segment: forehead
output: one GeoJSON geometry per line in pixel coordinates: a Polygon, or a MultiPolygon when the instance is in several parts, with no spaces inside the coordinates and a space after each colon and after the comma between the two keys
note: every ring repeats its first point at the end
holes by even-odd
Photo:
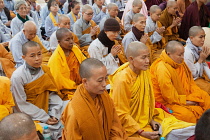
{"type": "Polygon", "coordinates": [[[148,48],[144,48],[146,49],[140,49],[138,50],[139,54],[138,56],[142,56],[147,55],[150,53],[148,48]]]}
{"type": "Polygon", "coordinates": [[[26,6],[25,4],[21,4],[19,7],[19,8],[23,7],[27,7],[26,6]]]}
{"type": "Polygon", "coordinates": [[[161,9],[156,9],[154,13],[161,13],[162,12],[161,9]]]}
{"type": "Polygon", "coordinates": [[[64,22],[70,22],[70,19],[68,17],[64,17],[61,19],[61,23],[64,22]]]}
{"type": "Polygon", "coordinates": [[[177,46],[176,47],[175,53],[177,54],[185,52],[184,51],[184,46],[179,46],[181,45],[177,46]]]}
{"type": "Polygon", "coordinates": [[[87,13],[93,13],[93,10],[92,9],[88,9],[84,11],[87,13]]]}
{"type": "Polygon", "coordinates": [[[92,68],[90,69],[91,75],[91,77],[89,78],[97,79],[101,77],[103,77],[107,75],[107,70],[105,66],[98,68],[92,68]]]}
{"type": "Polygon", "coordinates": [[[146,17],[139,17],[138,20],[139,22],[146,21],[146,17]]]}
{"type": "Polygon", "coordinates": [[[27,53],[25,54],[29,54],[41,51],[41,48],[38,46],[35,46],[31,47],[27,47],[26,50],[27,48],[27,53]]]}
{"type": "Polygon", "coordinates": [[[70,31],[68,32],[63,33],[62,40],[64,40],[72,36],[71,32],[70,31]]]}

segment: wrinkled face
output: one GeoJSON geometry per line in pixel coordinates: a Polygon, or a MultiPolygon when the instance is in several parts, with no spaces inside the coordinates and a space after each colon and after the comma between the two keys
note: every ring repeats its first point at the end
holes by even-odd
{"type": "Polygon", "coordinates": [[[168,9],[168,13],[172,15],[176,15],[176,13],[178,10],[178,6],[179,5],[175,4],[173,6],[166,8],[168,9]]]}
{"type": "Polygon", "coordinates": [[[131,64],[135,67],[134,68],[140,71],[141,70],[145,71],[146,70],[149,68],[150,54],[149,49],[142,49],[144,50],[139,50],[138,56],[132,59],[130,63],[133,63],[131,64]]]}
{"type": "Polygon", "coordinates": [[[71,11],[76,15],[78,15],[80,11],[80,5],[78,3],[77,6],[76,4],[74,8],[71,8],[71,11]]]}
{"type": "Polygon", "coordinates": [[[103,3],[103,1],[101,0],[95,0],[95,2],[98,7],[102,7],[103,3]]]}
{"type": "Polygon", "coordinates": [[[134,13],[139,13],[141,11],[142,5],[140,4],[136,6],[133,6],[132,8],[134,13]]]}
{"type": "Polygon", "coordinates": [[[118,14],[118,8],[119,7],[115,6],[113,7],[109,10],[108,11],[111,17],[115,18],[118,14]]]}
{"type": "Polygon", "coordinates": [[[0,9],[2,9],[6,6],[4,6],[4,1],[2,0],[0,0],[0,9]]]}
{"type": "Polygon", "coordinates": [[[28,46],[26,55],[23,55],[22,57],[29,65],[33,67],[38,68],[41,66],[42,60],[42,55],[41,48],[39,46],[35,46],[33,47],[29,47],[28,46]]]}
{"type": "Polygon", "coordinates": [[[27,30],[23,29],[23,32],[25,36],[28,40],[32,40],[36,35],[37,29],[36,28],[33,28],[29,29],[25,29],[27,30]]]}
{"type": "Polygon", "coordinates": [[[61,28],[65,28],[70,29],[70,19],[68,18],[63,18],[61,22],[60,22],[58,26],[61,28]]]}
{"type": "Polygon", "coordinates": [[[94,96],[95,95],[104,93],[105,88],[106,88],[107,72],[106,67],[104,66],[100,68],[92,69],[91,72],[92,76],[89,78],[88,79],[84,78],[83,79],[83,83],[85,87],[89,94],[94,96]]]}
{"type": "Polygon", "coordinates": [[[92,19],[93,15],[93,10],[91,9],[87,9],[86,12],[83,13],[83,19],[87,21],[90,21],[92,19]]]}
{"type": "Polygon", "coordinates": [[[106,34],[108,38],[112,41],[116,40],[119,34],[119,31],[105,31],[106,34]]]}
{"type": "Polygon", "coordinates": [[[70,31],[64,34],[62,39],[60,40],[58,40],[58,42],[63,50],[71,50],[73,46],[73,37],[70,31]]]}
{"type": "Polygon", "coordinates": [[[179,64],[181,64],[184,60],[184,47],[182,46],[178,46],[175,51],[174,53],[167,53],[170,58],[175,62],[179,64]]]}
{"type": "Polygon", "coordinates": [[[151,13],[150,16],[153,21],[159,21],[161,14],[161,9],[157,9],[155,13],[151,13]]]}
{"type": "Polygon", "coordinates": [[[58,12],[59,8],[59,6],[57,2],[55,1],[54,0],[51,4],[50,9],[51,12],[56,13],[58,12]]]}
{"type": "Polygon", "coordinates": [[[16,10],[18,14],[22,17],[25,17],[28,13],[27,8],[28,7],[24,4],[20,6],[18,10],[16,10]]]}
{"type": "Polygon", "coordinates": [[[205,38],[205,34],[204,30],[201,30],[200,33],[199,31],[197,35],[193,37],[192,35],[190,38],[190,39],[193,45],[197,46],[198,47],[202,47],[204,44],[205,38]]]}
{"type": "Polygon", "coordinates": [[[139,20],[138,21],[133,23],[134,26],[140,31],[144,31],[146,24],[146,18],[144,17],[139,17],[139,20]]]}

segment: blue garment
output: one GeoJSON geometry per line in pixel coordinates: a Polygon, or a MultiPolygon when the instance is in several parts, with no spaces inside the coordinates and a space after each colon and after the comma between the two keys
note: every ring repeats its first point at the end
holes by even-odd
{"type": "Polygon", "coordinates": [[[14,7],[15,3],[14,0],[9,1],[11,0],[4,0],[4,4],[6,8],[7,7],[10,11],[14,11],[14,7]]]}

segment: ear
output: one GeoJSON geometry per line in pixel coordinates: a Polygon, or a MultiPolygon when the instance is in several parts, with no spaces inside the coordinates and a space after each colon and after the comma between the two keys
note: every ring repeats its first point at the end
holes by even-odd
{"type": "Polygon", "coordinates": [[[86,87],[87,83],[87,79],[86,78],[82,78],[82,82],[86,87]]]}
{"type": "Polygon", "coordinates": [[[133,64],[133,58],[134,57],[130,56],[128,58],[129,63],[133,64]]]}
{"type": "Polygon", "coordinates": [[[25,29],[23,29],[23,33],[25,34],[25,29]]]}
{"type": "Polygon", "coordinates": [[[25,55],[22,55],[22,57],[25,61],[25,55]]]}
{"type": "Polygon", "coordinates": [[[60,44],[60,42],[62,41],[58,40],[58,44],[60,44]]]}
{"type": "Polygon", "coordinates": [[[193,36],[189,36],[189,37],[191,41],[194,37],[193,36]]]}

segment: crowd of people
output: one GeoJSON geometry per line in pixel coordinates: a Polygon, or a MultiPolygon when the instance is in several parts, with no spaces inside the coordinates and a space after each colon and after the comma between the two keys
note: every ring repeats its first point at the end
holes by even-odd
{"type": "Polygon", "coordinates": [[[129,140],[166,139],[171,140],[208,140],[210,136],[209,130],[210,124],[209,114],[210,104],[210,69],[207,61],[210,54],[210,48],[207,37],[210,29],[210,4],[205,0],[162,0],[130,0],[126,1],[120,0],[112,0],[108,2],[101,0],[89,1],[85,0],[81,2],[74,0],[53,0],[45,1],[47,5],[41,6],[34,0],[0,0],[0,140],[43,140],[43,127],[48,126],[52,140],[112,140],[116,139],[129,140]]]}

